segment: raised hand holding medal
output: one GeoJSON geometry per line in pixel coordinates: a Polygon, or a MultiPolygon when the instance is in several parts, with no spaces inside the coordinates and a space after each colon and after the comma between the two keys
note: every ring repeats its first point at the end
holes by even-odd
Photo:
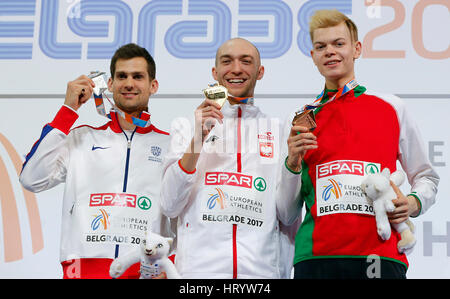
{"type": "Polygon", "coordinates": [[[108,88],[106,80],[106,73],[97,71],[95,72],[91,72],[88,76],[95,84],[93,91],[97,113],[101,115],[110,118],[110,115],[106,113],[106,110],[104,105],[103,96],[104,95],[114,109],[114,111],[127,121],[132,124],[139,127],[146,127],[151,124],[150,119],[151,114],[144,110],[139,117],[135,117],[123,111],[116,106],[104,93],[108,88]]]}
{"type": "Polygon", "coordinates": [[[68,82],[67,87],[64,104],[69,107],[76,111],[86,102],[88,101],[92,94],[95,83],[91,79],[84,75],[83,75],[72,81],[68,82]]]}
{"type": "MultiPolygon", "coordinates": [[[[195,112],[196,140],[201,141],[199,144],[203,144],[203,143],[211,130],[215,126],[216,122],[222,123],[223,115],[220,110],[228,99],[228,92],[226,88],[222,86],[217,83],[213,84],[210,84],[209,87],[203,90],[203,95],[204,93],[206,99],[198,106],[195,112]]],[[[198,149],[202,147],[199,145],[198,149]]]]}
{"type": "Polygon", "coordinates": [[[214,84],[209,84],[209,87],[203,90],[206,99],[197,109],[196,114],[198,123],[202,125],[202,139],[203,141],[215,125],[215,119],[221,123],[223,116],[219,110],[221,109],[227,100],[230,100],[233,105],[233,103],[248,104],[253,104],[253,97],[236,97],[232,95],[228,92],[227,88],[217,83],[214,84]]]}
{"type": "Polygon", "coordinates": [[[204,89],[203,92],[206,98],[216,102],[217,103],[222,107],[227,99],[228,99],[228,91],[224,86],[220,85],[217,83],[213,84],[210,84],[208,88],[204,89]]]}

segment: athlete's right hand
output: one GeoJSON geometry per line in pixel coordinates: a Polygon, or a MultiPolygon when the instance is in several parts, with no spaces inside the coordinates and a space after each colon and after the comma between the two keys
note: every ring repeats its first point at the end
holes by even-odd
{"type": "Polygon", "coordinates": [[[205,99],[197,108],[195,111],[195,121],[194,136],[191,141],[190,146],[181,159],[180,163],[183,169],[189,172],[195,171],[196,167],[203,144],[208,135],[214,126],[215,126],[216,122],[223,123],[223,116],[220,105],[215,102],[208,99],[205,99]]]}
{"type": "Polygon", "coordinates": [[[65,100],[64,104],[72,108],[76,111],[86,102],[88,101],[91,96],[93,92],[93,88],[95,87],[95,83],[89,78],[85,74],[72,81],[68,82],[67,87],[65,100]]]}
{"type": "Polygon", "coordinates": [[[288,145],[288,158],[286,162],[287,166],[292,170],[297,171],[297,172],[301,170],[301,163],[307,151],[318,147],[317,143],[317,139],[315,135],[306,127],[302,126],[293,126],[291,129],[290,134],[287,141],[288,145]]]}
{"type": "Polygon", "coordinates": [[[195,111],[195,121],[196,125],[195,129],[196,137],[201,137],[202,144],[210,132],[215,125],[217,121],[222,124],[224,116],[220,110],[221,108],[219,104],[214,101],[207,99],[204,100],[197,108],[195,111]]]}

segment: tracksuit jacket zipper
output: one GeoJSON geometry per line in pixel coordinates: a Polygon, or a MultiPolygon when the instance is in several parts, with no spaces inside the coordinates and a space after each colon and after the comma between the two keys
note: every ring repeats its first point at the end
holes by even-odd
{"type": "MultiPolygon", "coordinates": [[[[124,193],[127,191],[128,175],[129,167],[129,163],[131,148],[131,144],[135,131],[136,133],[136,128],[135,128],[130,137],[129,139],[128,136],[123,130],[122,128],[122,131],[126,138],[127,142],[126,165],[125,163],[125,167],[124,176],[123,188],[122,192],[124,193]]],[[[116,244],[115,251],[115,258],[117,258],[119,254],[119,246],[120,245],[116,244]]]]}
{"type": "MultiPolygon", "coordinates": [[[[242,172],[241,150],[241,129],[242,111],[241,107],[238,107],[238,114],[237,135],[237,171],[238,173],[242,172]]],[[[233,238],[232,242],[233,252],[233,279],[237,279],[237,224],[233,224],[233,238]]]]}

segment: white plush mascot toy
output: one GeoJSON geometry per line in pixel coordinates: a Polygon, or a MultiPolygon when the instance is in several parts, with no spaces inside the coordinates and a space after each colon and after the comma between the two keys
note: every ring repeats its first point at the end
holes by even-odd
{"type": "Polygon", "coordinates": [[[168,279],[177,279],[181,278],[174,265],[170,260],[168,256],[173,239],[171,238],[166,238],[154,233],[147,231],[145,239],[142,240],[139,248],[132,250],[126,254],[115,259],[110,266],[110,276],[116,278],[120,276],[133,264],[140,262],[140,279],[150,279],[157,276],[162,272],[166,273],[168,279]]]}
{"type": "MultiPolygon", "coordinates": [[[[380,173],[369,174],[367,178],[362,183],[362,190],[373,203],[375,214],[378,235],[384,240],[388,240],[391,235],[391,227],[386,212],[390,212],[394,211],[395,207],[392,200],[398,198],[390,183],[390,179],[396,186],[400,186],[405,181],[405,174],[401,171],[397,171],[391,174],[389,169],[386,168],[380,173]]],[[[398,242],[397,247],[400,253],[409,253],[415,245],[416,241],[413,233],[414,227],[411,221],[408,220],[399,224],[392,224],[396,231],[400,233],[402,239],[398,242]]]]}

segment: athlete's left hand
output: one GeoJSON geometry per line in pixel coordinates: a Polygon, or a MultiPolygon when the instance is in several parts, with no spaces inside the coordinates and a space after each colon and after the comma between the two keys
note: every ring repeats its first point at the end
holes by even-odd
{"type": "Polygon", "coordinates": [[[409,216],[418,214],[419,210],[419,206],[415,197],[413,196],[405,196],[395,184],[391,180],[391,185],[396,194],[397,198],[393,200],[395,207],[395,211],[387,213],[390,223],[395,224],[401,223],[408,220],[409,216]]]}

